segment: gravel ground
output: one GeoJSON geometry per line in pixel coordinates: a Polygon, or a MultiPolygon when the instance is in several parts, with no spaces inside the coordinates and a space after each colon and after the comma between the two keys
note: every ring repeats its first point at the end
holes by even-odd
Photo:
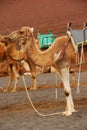
{"type": "MultiPolygon", "coordinates": [[[[62,116],[61,114],[53,116],[43,117],[37,114],[33,109],[23,88],[24,88],[23,82],[21,77],[19,81],[18,87],[21,90],[14,93],[11,92],[3,93],[1,91],[0,96],[0,130],[58,130],[56,129],[61,130],[87,130],[87,87],[85,86],[80,87],[81,92],[78,95],[76,92],[76,87],[74,88],[72,88],[72,92],[75,105],[75,108],[79,111],[68,117],[62,116]]],[[[31,98],[37,110],[43,114],[53,113],[56,112],[60,112],[64,111],[65,107],[65,97],[63,92],[63,88],[61,89],[57,89],[57,100],[55,97],[55,88],[53,88],[53,86],[55,87],[55,74],[52,74],[49,73],[45,74],[41,74],[37,76],[38,89],[35,91],[29,91],[30,95],[31,98]]],[[[0,81],[2,86],[1,87],[5,88],[5,85],[6,87],[8,81],[8,77],[4,78],[0,78],[0,81]]],[[[31,78],[30,76],[26,76],[26,83],[29,88],[31,85],[31,78]]],[[[81,76],[81,81],[84,81],[86,84],[86,77],[87,73],[82,73],[81,76]]],[[[60,81],[60,80],[58,76],[57,77],[58,84],[60,81]]],[[[77,78],[77,73],[76,75],[76,80],[77,78]]],[[[13,82],[13,84],[12,87],[14,84],[13,82]]]]}

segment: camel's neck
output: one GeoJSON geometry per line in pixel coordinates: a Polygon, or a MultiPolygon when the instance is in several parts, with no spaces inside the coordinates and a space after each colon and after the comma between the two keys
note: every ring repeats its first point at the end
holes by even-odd
{"type": "Polygon", "coordinates": [[[10,59],[17,61],[23,60],[25,58],[24,51],[21,49],[20,51],[16,49],[16,45],[14,44],[12,44],[8,46],[7,49],[7,55],[8,55],[10,59]]]}
{"type": "Polygon", "coordinates": [[[55,59],[57,56],[60,50],[60,49],[67,40],[66,36],[63,36],[65,37],[61,39],[61,38],[55,40],[55,41],[52,45],[51,47],[44,51],[39,50],[39,49],[36,44],[35,40],[33,37],[32,39],[28,41],[26,52],[28,56],[36,65],[44,67],[53,65],[55,61],[55,59]]]}

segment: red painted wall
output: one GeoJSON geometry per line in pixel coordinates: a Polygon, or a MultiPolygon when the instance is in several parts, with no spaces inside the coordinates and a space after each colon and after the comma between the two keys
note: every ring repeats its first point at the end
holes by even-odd
{"type": "Polygon", "coordinates": [[[86,20],[87,22],[87,0],[0,0],[0,33],[3,34],[7,34],[14,30],[15,30],[21,27],[22,26],[32,26],[35,28],[35,32],[37,32],[38,29],[41,29],[42,32],[46,32],[50,29],[53,29],[54,32],[63,32],[66,30],[66,26],[69,21],[72,21],[75,26],[79,26],[81,27],[86,20]]]}

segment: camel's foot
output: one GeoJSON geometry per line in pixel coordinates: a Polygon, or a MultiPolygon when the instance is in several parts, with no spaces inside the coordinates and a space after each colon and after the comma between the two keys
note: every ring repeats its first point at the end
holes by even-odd
{"type": "Polygon", "coordinates": [[[11,89],[7,88],[2,91],[4,92],[10,92],[10,90],[11,89]]]}
{"type": "Polygon", "coordinates": [[[79,112],[73,108],[71,109],[73,110],[67,110],[62,113],[62,115],[67,116],[73,115],[71,114],[74,112],[79,112]]]}
{"type": "Polygon", "coordinates": [[[62,114],[62,115],[67,116],[73,115],[72,114],[72,112],[70,111],[64,111],[62,114]]]}
{"type": "Polygon", "coordinates": [[[37,87],[31,87],[30,90],[37,90],[37,87]]]}
{"type": "Polygon", "coordinates": [[[11,92],[17,92],[17,89],[12,89],[11,92]]]}

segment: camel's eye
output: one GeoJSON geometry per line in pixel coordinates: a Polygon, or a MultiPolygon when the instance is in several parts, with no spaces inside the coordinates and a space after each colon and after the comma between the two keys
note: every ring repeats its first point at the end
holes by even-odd
{"type": "Polygon", "coordinates": [[[25,33],[23,31],[19,31],[20,35],[21,34],[25,33]]]}
{"type": "Polygon", "coordinates": [[[23,42],[22,45],[25,45],[25,42],[23,42]]]}

